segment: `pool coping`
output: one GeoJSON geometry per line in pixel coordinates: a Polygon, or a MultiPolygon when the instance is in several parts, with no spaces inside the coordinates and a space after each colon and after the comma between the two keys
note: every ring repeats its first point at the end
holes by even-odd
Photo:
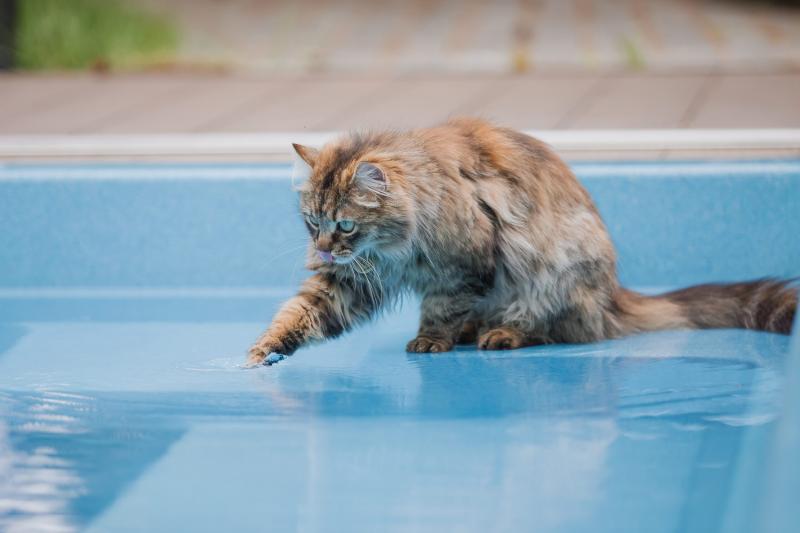
{"type": "MultiPolygon", "coordinates": [[[[340,132],[287,132],[268,133],[126,134],[90,135],[0,135],[0,159],[147,157],[209,158],[252,157],[286,161],[291,155],[291,142],[320,146],[334,137],[340,132]]],[[[568,157],[573,152],[612,153],[624,158],[626,154],[659,153],[666,151],[681,151],[699,153],[717,150],[741,155],[742,151],[774,150],[797,151],[786,155],[800,155],[800,128],[771,128],[767,129],[663,129],[524,130],[543,140],[568,157]]]]}

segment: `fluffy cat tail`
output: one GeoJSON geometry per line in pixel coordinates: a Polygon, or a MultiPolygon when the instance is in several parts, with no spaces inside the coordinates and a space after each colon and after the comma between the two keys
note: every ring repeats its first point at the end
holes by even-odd
{"type": "Polygon", "coordinates": [[[794,280],[761,279],[752,281],[726,284],[706,284],[694,286],[655,296],[647,296],[622,288],[617,296],[617,316],[624,333],[677,328],[709,329],[714,328],[742,328],[786,334],[790,335],[798,304],[798,290],[793,286],[794,280]]]}

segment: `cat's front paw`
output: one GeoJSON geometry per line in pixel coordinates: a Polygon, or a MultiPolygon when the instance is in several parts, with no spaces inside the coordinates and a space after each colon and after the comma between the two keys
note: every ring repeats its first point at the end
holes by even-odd
{"type": "Polygon", "coordinates": [[[250,348],[244,367],[247,368],[251,368],[263,365],[271,365],[283,360],[286,356],[282,354],[278,353],[278,348],[272,344],[257,343],[257,344],[250,348]]]}
{"type": "Polygon", "coordinates": [[[248,350],[248,355],[243,367],[247,368],[251,368],[259,366],[263,364],[268,354],[264,349],[257,345],[255,345],[248,350]]]}
{"type": "Polygon", "coordinates": [[[414,353],[437,353],[451,351],[454,342],[447,340],[423,336],[419,336],[407,343],[406,351],[414,353]]]}

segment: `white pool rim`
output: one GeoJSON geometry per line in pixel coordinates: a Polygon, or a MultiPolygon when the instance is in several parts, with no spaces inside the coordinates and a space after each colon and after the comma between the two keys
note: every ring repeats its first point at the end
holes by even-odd
{"type": "MultiPolygon", "coordinates": [[[[291,156],[291,142],[319,146],[337,136],[339,132],[274,132],[267,133],[130,134],[116,135],[0,135],[0,157],[10,158],[29,157],[66,157],[175,156],[179,157],[216,156],[253,156],[277,159],[291,156]]],[[[711,150],[800,150],[800,129],[648,129],[644,130],[530,130],[525,132],[544,140],[559,151],[605,151],[622,152],[676,150],[686,151],[711,150]]]]}

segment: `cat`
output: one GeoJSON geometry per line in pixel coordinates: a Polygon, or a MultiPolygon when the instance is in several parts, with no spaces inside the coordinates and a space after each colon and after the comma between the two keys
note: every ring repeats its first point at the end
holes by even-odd
{"type": "Polygon", "coordinates": [[[476,343],[480,350],[497,350],[552,343],[587,343],[641,332],[677,328],[747,328],[789,334],[796,311],[798,292],[786,281],[768,279],[739,283],[702,285],[650,297],[621,287],[617,279],[615,249],[593,201],[565,163],[544,143],[525,134],[476,119],[460,118],[426,130],[351,133],[319,149],[293,144],[300,159],[308,166],[308,178],[299,187],[301,213],[311,238],[306,266],[316,273],[304,282],[297,295],[281,306],[271,325],[249,351],[248,365],[272,362],[268,354],[290,355],[309,342],[332,338],[368,320],[409,291],[421,296],[421,316],[417,336],[406,345],[407,352],[447,352],[458,343],[476,343]]]}

